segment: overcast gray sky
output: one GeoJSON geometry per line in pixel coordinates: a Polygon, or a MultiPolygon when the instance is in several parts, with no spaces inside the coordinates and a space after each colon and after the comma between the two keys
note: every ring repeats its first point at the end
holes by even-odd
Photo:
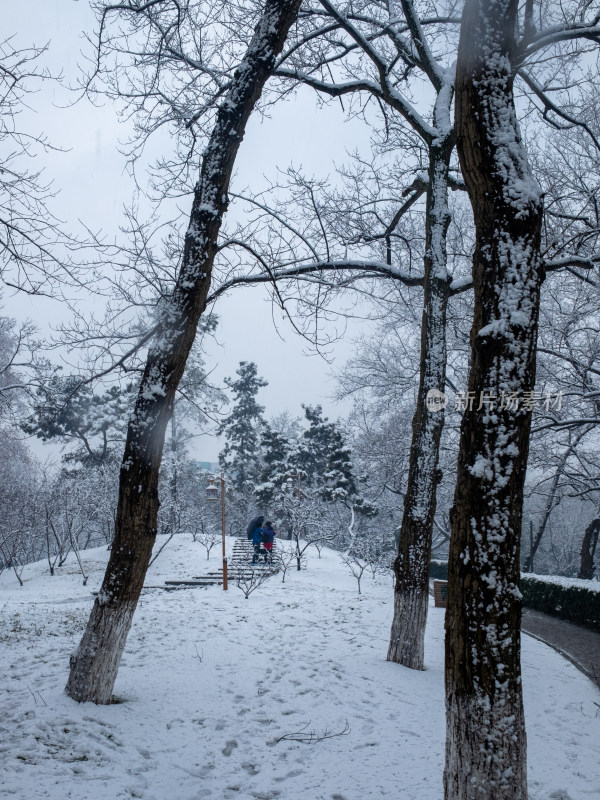
{"type": "MultiPolygon", "coordinates": [[[[110,236],[122,220],[121,209],[134,191],[117,146],[126,133],[119,124],[111,103],[97,109],[84,99],[72,108],[64,108],[72,99],[63,89],[51,83],[31,99],[34,125],[54,143],[69,151],[47,156],[47,169],[61,195],[55,200],[58,213],[66,219],[80,218],[93,228],[101,228],[110,236]]],[[[237,291],[222,300],[215,309],[221,320],[216,343],[210,347],[207,363],[217,381],[234,374],[240,360],[253,361],[270,386],[258,396],[270,416],[286,411],[300,416],[302,403],[322,404],[331,418],[346,414],[349,405],[336,405],[331,399],[335,384],[331,376],[332,367],[319,356],[307,353],[307,345],[279,315],[279,335],[273,326],[271,306],[263,289],[237,291]]],[[[344,123],[339,106],[318,109],[311,94],[306,92],[279,110],[272,119],[252,118],[237,161],[238,186],[262,184],[264,174],[273,174],[276,165],[285,168],[291,161],[309,174],[324,176],[345,159],[346,151],[365,145],[369,134],[360,122],[344,123]]],[[[63,72],[66,80],[74,80],[82,48],[86,47],[81,32],[94,24],[87,0],[25,0],[9,4],[3,19],[4,36],[16,33],[16,44],[26,46],[50,43],[46,62],[54,73],[63,72]]],[[[4,293],[5,310],[15,317],[36,319],[42,330],[64,318],[67,310],[57,302],[11,295],[4,293]]],[[[339,370],[351,354],[351,340],[364,326],[354,321],[343,338],[330,352],[334,368],[339,370]]],[[[220,445],[214,440],[201,438],[193,448],[199,460],[215,460],[220,445]]]]}

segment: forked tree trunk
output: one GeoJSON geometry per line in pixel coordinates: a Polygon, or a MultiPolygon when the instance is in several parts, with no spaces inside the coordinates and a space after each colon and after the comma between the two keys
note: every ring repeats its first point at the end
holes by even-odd
{"type": "Polygon", "coordinates": [[[475,216],[476,238],[473,266],[474,292],[474,320],[471,336],[472,353],[468,389],[474,398],[473,409],[467,409],[462,422],[456,491],[452,513],[448,603],[446,614],[446,695],[447,733],[444,787],[446,800],[527,800],[526,741],[522,696],[520,661],[521,596],[519,590],[519,552],[523,493],[532,413],[523,407],[524,393],[533,390],[540,288],[544,274],[539,249],[543,198],[532,176],[518,130],[513,95],[513,63],[518,0],[467,0],[463,14],[456,75],[456,127],[458,154],[475,216]],[[516,408],[512,397],[521,398],[516,408]]]}
{"type": "MultiPolygon", "coordinates": [[[[421,332],[421,355],[420,378],[416,410],[413,419],[409,469],[398,553],[394,563],[395,582],[394,593],[394,611],[387,660],[415,669],[424,669],[424,638],[429,598],[429,567],[436,502],[436,490],[441,476],[439,470],[439,445],[444,422],[444,408],[442,403],[436,411],[427,405],[428,392],[443,393],[445,388],[446,364],[446,311],[450,292],[447,268],[446,235],[450,219],[447,201],[449,160],[452,150],[452,138],[449,132],[443,141],[429,148],[430,161],[426,216],[426,247],[424,263],[424,303],[421,332]]],[[[452,96],[449,92],[443,99],[449,104],[452,96]]]]}
{"type": "Polygon", "coordinates": [[[103,583],[78,650],[71,658],[71,670],[65,692],[75,700],[105,704],[110,703],[120,661],[144,580],[156,535],[158,507],[158,478],[167,424],[171,414],[176,390],[183,373],[201,315],[205,309],[221,222],[227,207],[230,176],[248,119],[283,47],[289,29],[297,16],[300,0],[268,0],[245,57],[235,73],[228,91],[217,113],[215,125],[203,157],[200,178],[196,186],[181,268],[174,291],[163,313],[160,327],[149,352],[134,411],[129,424],[121,473],[114,542],[103,583]]]}
{"type": "Polygon", "coordinates": [[[578,443],[588,431],[585,427],[576,435],[574,439],[565,450],[562,455],[557,466],[538,527],[537,531],[530,544],[530,549],[523,570],[525,572],[533,573],[534,569],[534,559],[546,529],[551,513],[558,505],[560,498],[557,494],[558,486],[568,460],[575,451],[578,443]]]}
{"type": "MultiPolygon", "coordinates": [[[[523,572],[534,573],[534,560],[538,549],[544,534],[551,514],[558,504],[559,500],[557,499],[556,492],[562,472],[560,466],[556,471],[544,507],[535,536],[530,530],[530,548],[523,568],[523,572]]],[[[563,467],[566,462],[567,454],[562,457],[563,467]]]]}

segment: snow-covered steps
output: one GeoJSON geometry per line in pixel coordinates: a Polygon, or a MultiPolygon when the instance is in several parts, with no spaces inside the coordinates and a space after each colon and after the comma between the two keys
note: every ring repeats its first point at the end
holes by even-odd
{"type": "Polygon", "coordinates": [[[166,580],[164,587],[144,587],[147,588],[166,588],[164,589],[174,588],[206,587],[216,585],[221,585],[223,580],[213,579],[205,579],[183,580],[166,580]]]}
{"type": "MultiPolygon", "coordinates": [[[[261,562],[252,565],[254,550],[252,543],[245,538],[239,538],[234,541],[230,560],[228,564],[228,581],[230,585],[240,582],[247,586],[253,582],[261,583],[268,577],[275,574],[279,571],[276,563],[268,564],[264,562],[264,556],[261,556],[261,562]]],[[[221,586],[223,582],[223,570],[219,567],[218,569],[210,570],[202,574],[191,577],[166,580],[163,586],[145,586],[144,589],[152,589],[161,588],[167,590],[172,590],[213,586],[221,586]]]]}

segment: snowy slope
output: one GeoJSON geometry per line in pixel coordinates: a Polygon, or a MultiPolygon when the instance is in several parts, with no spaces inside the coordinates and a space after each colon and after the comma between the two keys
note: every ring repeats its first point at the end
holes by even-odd
{"type": "MultiPolygon", "coordinates": [[[[361,800],[383,797],[422,800],[440,800],[444,750],[443,611],[431,607],[426,646],[427,671],[417,673],[385,661],[392,606],[391,579],[363,580],[363,596],[335,552],[311,553],[307,571],[270,579],[246,600],[234,585],[227,594],[219,587],[172,592],[144,591],[114,691],[125,702],[107,707],[77,704],[64,695],[69,654],[77,644],[105,566],[106,551],[102,548],[83,553],[92,577],[84,588],[74,562],[69,562],[56,577],[49,577],[42,563],[26,567],[22,589],[10,573],[0,575],[0,708],[0,768],[3,779],[0,795],[23,800],[72,798],[76,800],[139,798],[146,800],[221,798],[361,800]],[[342,732],[348,724],[349,733],[313,743],[277,739],[297,732],[321,734],[342,732]]],[[[570,664],[540,642],[524,637],[523,650],[531,800],[587,800],[600,798],[600,770],[596,751],[600,740],[600,692],[570,664]]],[[[147,584],[198,574],[206,567],[205,552],[185,536],[171,542],[152,568],[147,584]]],[[[210,565],[217,568],[220,555],[213,553],[210,565]]]]}

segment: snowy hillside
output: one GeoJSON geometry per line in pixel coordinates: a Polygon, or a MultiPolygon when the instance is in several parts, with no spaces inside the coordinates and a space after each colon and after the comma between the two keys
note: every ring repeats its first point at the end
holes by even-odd
{"type": "MultiPolygon", "coordinates": [[[[427,671],[417,673],[385,661],[392,608],[391,580],[364,578],[362,596],[357,596],[356,583],[334,552],[312,553],[306,570],[272,578],[246,600],[234,585],[227,594],[219,587],[168,592],[155,589],[144,591],[114,691],[124,702],[108,707],[76,704],[64,694],[69,654],[78,642],[104,568],[107,552],[102,548],[83,553],[91,577],[84,588],[74,560],[50,578],[43,562],[25,568],[23,588],[8,571],[0,576],[1,701],[0,756],[4,795],[20,800],[42,798],[82,800],[239,798],[302,800],[361,800],[384,797],[406,800],[441,800],[445,729],[443,683],[443,611],[431,607],[426,646],[427,671]],[[311,735],[333,737],[311,742],[297,741],[311,735]]],[[[523,650],[531,800],[585,800],[599,797],[600,692],[570,664],[540,642],[524,637],[523,650]]],[[[199,574],[207,565],[204,551],[185,536],[171,542],[151,569],[147,584],[199,574]]],[[[212,566],[216,569],[220,558],[213,551],[212,566]]]]}

